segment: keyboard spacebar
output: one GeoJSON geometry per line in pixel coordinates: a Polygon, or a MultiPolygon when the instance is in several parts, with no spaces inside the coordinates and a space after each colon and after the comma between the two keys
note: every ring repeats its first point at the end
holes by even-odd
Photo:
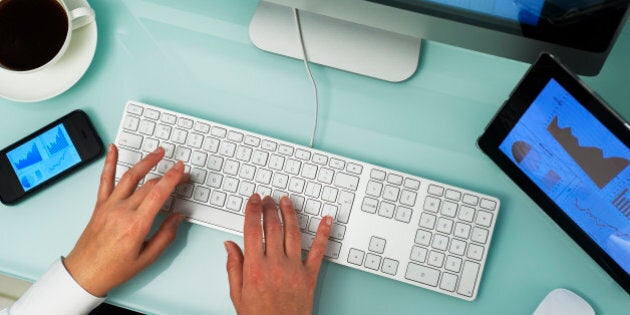
{"type": "Polygon", "coordinates": [[[240,215],[204,205],[185,200],[174,198],[172,207],[170,208],[177,212],[182,213],[191,219],[193,219],[211,225],[230,230],[242,235],[244,221],[244,217],[240,215]]]}

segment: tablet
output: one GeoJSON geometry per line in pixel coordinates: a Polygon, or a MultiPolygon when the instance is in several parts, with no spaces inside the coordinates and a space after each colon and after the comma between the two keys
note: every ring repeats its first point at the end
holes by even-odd
{"type": "Polygon", "coordinates": [[[525,75],[478,140],[479,147],[616,281],[626,292],[630,292],[630,126],[601,99],[551,55],[543,53],[525,75]]]}

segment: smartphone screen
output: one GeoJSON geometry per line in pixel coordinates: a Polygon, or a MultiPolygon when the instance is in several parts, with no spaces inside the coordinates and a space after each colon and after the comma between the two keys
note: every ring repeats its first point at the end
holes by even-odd
{"type": "Polygon", "coordinates": [[[35,187],[79,163],[81,160],[76,148],[63,124],[59,124],[51,129],[41,134],[35,138],[8,152],[7,157],[24,191],[27,191],[35,187]]]}
{"type": "Polygon", "coordinates": [[[95,159],[102,154],[103,150],[102,142],[84,111],[77,110],[51,123],[28,136],[0,151],[0,201],[6,204],[12,204],[37,191],[77,169],[81,166],[95,159]]]}

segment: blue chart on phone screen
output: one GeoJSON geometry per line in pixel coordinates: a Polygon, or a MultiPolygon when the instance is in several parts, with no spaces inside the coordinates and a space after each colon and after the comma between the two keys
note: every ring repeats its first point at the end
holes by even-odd
{"type": "Polygon", "coordinates": [[[60,124],[7,153],[7,156],[24,190],[27,191],[80,162],[80,157],[63,124],[60,124]]]}
{"type": "Polygon", "coordinates": [[[501,150],[580,227],[626,271],[630,273],[630,166],[630,149],[613,134],[560,85],[553,78],[542,91],[500,146],[501,150]]]}

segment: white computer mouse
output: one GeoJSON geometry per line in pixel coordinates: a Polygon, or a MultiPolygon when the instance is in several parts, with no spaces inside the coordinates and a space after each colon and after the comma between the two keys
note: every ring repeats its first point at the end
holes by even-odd
{"type": "Polygon", "coordinates": [[[573,292],[565,289],[560,288],[552,291],[548,294],[538,306],[532,315],[595,315],[595,312],[588,302],[573,292]]]}

